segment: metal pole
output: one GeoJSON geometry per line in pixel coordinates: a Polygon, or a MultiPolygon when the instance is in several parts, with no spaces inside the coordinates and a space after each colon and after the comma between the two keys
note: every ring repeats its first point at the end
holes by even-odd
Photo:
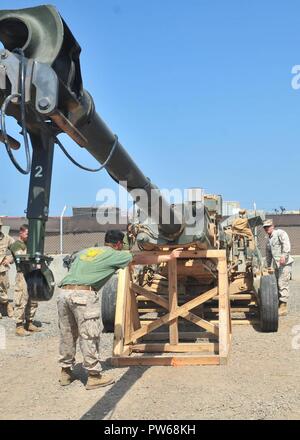
{"type": "Polygon", "coordinates": [[[61,213],[60,220],[60,253],[62,256],[63,252],[63,219],[65,212],[67,208],[67,206],[65,205],[61,213]]]}
{"type": "Polygon", "coordinates": [[[50,135],[46,132],[41,130],[40,134],[31,134],[30,136],[33,152],[29,191],[26,217],[27,215],[29,226],[29,236],[28,240],[27,251],[31,258],[37,255],[44,255],[45,228],[48,218],[50,195],[52,173],[52,169],[54,153],[54,137],[50,135]]]}

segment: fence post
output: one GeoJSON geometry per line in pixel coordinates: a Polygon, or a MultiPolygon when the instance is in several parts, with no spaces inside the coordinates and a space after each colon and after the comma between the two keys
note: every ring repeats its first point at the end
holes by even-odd
{"type": "Polygon", "coordinates": [[[63,252],[63,219],[65,212],[67,208],[67,206],[65,205],[61,213],[60,220],[60,253],[62,256],[63,252]]]}

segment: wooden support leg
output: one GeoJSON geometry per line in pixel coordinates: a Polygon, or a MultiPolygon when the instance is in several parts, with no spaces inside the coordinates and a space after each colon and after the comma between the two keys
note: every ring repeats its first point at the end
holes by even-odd
{"type": "MultiPolygon", "coordinates": [[[[177,263],[176,259],[169,261],[168,268],[169,290],[169,308],[170,314],[177,309],[178,305],[177,282],[177,263]]],[[[174,318],[176,319],[171,320],[169,324],[170,345],[171,344],[173,345],[178,344],[179,340],[178,335],[178,318],[174,318]]]]}
{"type": "Polygon", "coordinates": [[[230,343],[230,316],[229,295],[229,291],[227,269],[227,265],[225,257],[219,259],[218,266],[218,280],[219,302],[219,352],[221,363],[226,361],[228,355],[230,343]]]}
{"type": "Polygon", "coordinates": [[[113,352],[114,356],[121,356],[124,351],[125,325],[126,306],[128,294],[129,286],[129,268],[119,270],[118,282],[117,299],[116,306],[115,319],[114,342],[114,347],[113,352]]]}

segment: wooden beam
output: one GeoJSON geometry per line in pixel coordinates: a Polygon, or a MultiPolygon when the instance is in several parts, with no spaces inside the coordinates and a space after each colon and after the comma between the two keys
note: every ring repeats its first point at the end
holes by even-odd
{"type": "Polygon", "coordinates": [[[132,284],[131,288],[136,294],[141,295],[147,299],[167,309],[169,308],[169,305],[167,300],[152,292],[151,292],[144,288],[136,284],[132,284]]]}
{"type": "MultiPolygon", "coordinates": [[[[239,307],[231,306],[231,313],[256,313],[257,311],[255,307],[239,307]]],[[[216,313],[220,312],[219,311],[219,308],[218,308],[209,307],[204,309],[205,312],[216,313]]]]}
{"type": "Polygon", "coordinates": [[[258,324],[261,322],[256,318],[252,318],[254,319],[232,319],[231,321],[232,325],[251,325],[258,324]]]}
{"type": "Polygon", "coordinates": [[[219,328],[215,325],[210,322],[209,322],[190,312],[186,312],[186,313],[179,315],[182,317],[192,322],[196,325],[212,333],[217,336],[219,335],[219,328]]]}
{"type": "Polygon", "coordinates": [[[178,353],[191,352],[212,352],[217,354],[219,347],[218,343],[182,343],[174,345],[167,343],[163,344],[163,343],[148,343],[144,344],[136,344],[132,346],[132,352],[147,352],[151,353],[168,352],[178,353]]]}
{"type": "Polygon", "coordinates": [[[228,275],[227,268],[227,264],[226,260],[219,260],[218,265],[218,281],[219,303],[219,352],[221,358],[226,358],[228,354],[229,350],[230,338],[230,313],[229,294],[228,275]]]}
{"type": "MultiPolygon", "coordinates": [[[[187,250],[189,251],[184,250],[180,252],[179,258],[191,259],[192,258],[215,258],[221,260],[223,259],[226,260],[226,250],[217,250],[211,249],[209,250],[203,250],[199,251],[187,250]]],[[[163,255],[168,255],[172,252],[168,251],[163,252],[161,251],[147,251],[147,264],[153,264],[158,263],[158,258],[163,255]]],[[[134,264],[138,265],[140,264],[144,264],[145,253],[143,250],[138,252],[134,253],[134,264]]]]}
{"type": "Polygon", "coordinates": [[[114,356],[121,356],[124,350],[125,324],[125,316],[128,288],[129,290],[129,268],[119,269],[117,295],[115,316],[114,337],[114,345],[113,352],[114,356]]]}
{"type": "Polygon", "coordinates": [[[180,316],[181,314],[189,311],[195,307],[207,301],[217,294],[217,288],[213,288],[207,292],[200,295],[183,305],[177,308],[174,312],[166,314],[161,318],[152,323],[142,327],[141,329],[136,331],[132,333],[132,338],[137,339],[154,330],[158,328],[164,324],[166,324],[171,320],[175,318],[180,316]]]}
{"type": "MultiPolygon", "coordinates": [[[[253,298],[253,294],[248,294],[244,293],[246,294],[234,294],[229,296],[231,301],[238,300],[238,301],[243,300],[251,300],[253,298]]],[[[219,296],[217,296],[212,299],[214,300],[218,300],[219,296]]]]}
{"type": "Polygon", "coordinates": [[[140,322],[139,315],[137,307],[136,298],[134,293],[132,289],[128,288],[127,293],[127,300],[125,316],[125,332],[124,345],[128,344],[131,340],[131,336],[132,332],[141,328],[141,324],[140,322]]]}
{"type": "MultiPolygon", "coordinates": [[[[174,313],[178,307],[177,284],[177,263],[176,259],[169,261],[168,266],[168,270],[169,292],[169,310],[170,314],[174,313]]],[[[169,321],[170,344],[178,344],[178,318],[169,321]]]]}
{"type": "Polygon", "coordinates": [[[124,326],[124,347],[131,339],[131,334],[133,330],[132,320],[131,311],[132,313],[131,305],[132,301],[132,297],[130,293],[130,289],[128,289],[126,293],[127,293],[125,312],[124,321],[125,319],[124,326]]]}
{"type": "Polygon", "coordinates": [[[132,289],[129,289],[130,294],[131,298],[131,313],[133,325],[133,330],[136,330],[142,327],[140,323],[138,309],[137,304],[136,297],[132,289]]]}
{"type": "Polygon", "coordinates": [[[112,365],[116,367],[120,367],[136,365],[141,366],[178,366],[205,365],[220,365],[220,357],[217,355],[213,355],[185,356],[136,356],[132,355],[127,357],[113,358],[111,360],[112,365]]]}
{"type": "MultiPolygon", "coordinates": [[[[203,332],[197,331],[199,332],[180,332],[179,335],[179,339],[182,340],[207,339],[211,339],[216,340],[217,336],[209,332],[203,332]]],[[[143,340],[156,341],[168,340],[169,336],[169,332],[153,332],[149,334],[148,334],[143,337],[143,340]]]]}

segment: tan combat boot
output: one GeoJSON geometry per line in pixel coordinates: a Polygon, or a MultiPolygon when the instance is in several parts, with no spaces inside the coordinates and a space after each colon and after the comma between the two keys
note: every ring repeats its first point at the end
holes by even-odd
{"type": "Polygon", "coordinates": [[[85,386],[86,390],[90,390],[110,385],[114,383],[116,381],[111,376],[107,375],[103,375],[99,373],[97,374],[93,374],[89,373],[88,380],[85,386]]]}
{"type": "Polygon", "coordinates": [[[16,333],[15,331],[16,336],[20,336],[22,337],[29,336],[30,334],[30,332],[26,331],[23,325],[17,325],[16,328],[16,333]]]}
{"type": "Polygon", "coordinates": [[[73,380],[71,368],[62,368],[61,372],[61,376],[59,382],[61,386],[66,386],[71,384],[74,379],[73,380]]]}
{"type": "Polygon", "coordinates": [[[9,303],[8,302],[6,307],[7,315],[9,318],[13,318],[14,316],[14,311],[13,306],[9,303]]]}
{"type": "Polygon", "coordinates": [[[32,332],[41,332],[42,330],[38,327],[33,324],[32,321],[28,321],[27,323],[26,321],[25,327],[27,331],[32,332]]]}
{"type": "Polygon", "coordinates": [[[286,316],[288,312],[287,309],[287,303],[283,302],[281,302],[280,301],[279,306],[278,312],[279,316],[286,316]]]}

